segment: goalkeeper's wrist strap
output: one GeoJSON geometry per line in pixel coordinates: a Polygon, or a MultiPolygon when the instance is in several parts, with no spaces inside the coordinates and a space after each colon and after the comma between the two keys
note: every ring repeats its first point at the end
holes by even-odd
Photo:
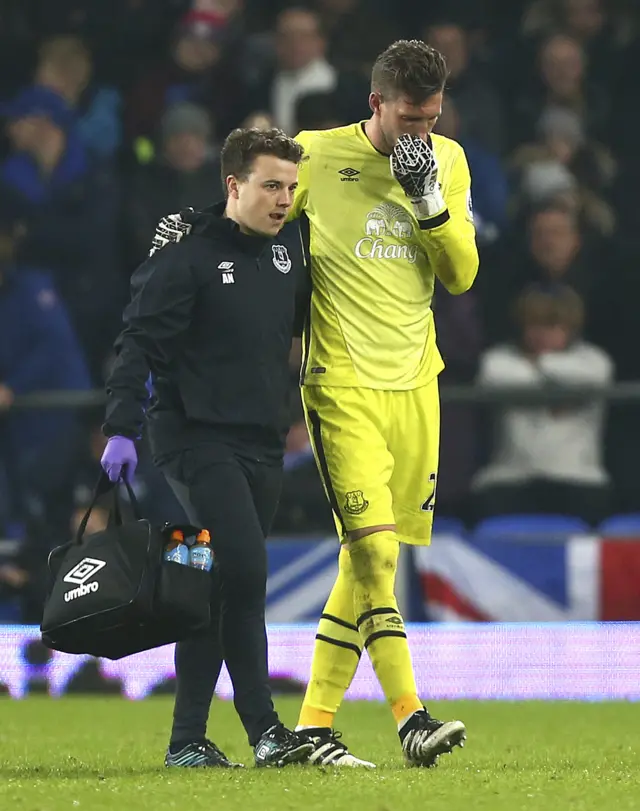
{"type": "Polygon", "coordinates": [[[451,218],[442,195],[439,193],[426,195],[421,198],[411,200],[414,213],[419,223],[421,230],[427,230],[438,227],[446,222],[451,218]]]}

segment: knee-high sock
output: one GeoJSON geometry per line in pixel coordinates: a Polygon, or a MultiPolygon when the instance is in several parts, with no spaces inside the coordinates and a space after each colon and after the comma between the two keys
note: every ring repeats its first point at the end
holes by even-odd
{"type": "Polygon", "coordinates": [[[334,716],[355,674],[361,654],[362,645],[355,621],[353,586],[350,557],[347,549],[343,547],[340,552],[338,575],[321,617],[316,637],[310,678],[299,718],[299,726],[314,727],[331,727],[334,716]]]}
{"type": "Polygon", "coordinates": [[[395,534],[389,530],[374,533],[349,544],[353,581],[354,607],[359,634],[370,658],[378,680],[389,703],[396,721],[400,721],[423,707],[418,697],[409,648],[402,617],[399,612],[394,592],[399,549],[399,543],[395,534]]]}

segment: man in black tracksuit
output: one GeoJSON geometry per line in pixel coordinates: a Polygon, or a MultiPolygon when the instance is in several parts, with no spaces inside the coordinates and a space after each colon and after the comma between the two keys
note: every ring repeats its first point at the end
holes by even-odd
{"type": "Polygon", "coordinates": [[[110,437],[102,462],[113,481],[132,473],[136,462],[134,441],[140,436],[148,394],[146,386],[149,369],[153,380],[153,406],[145,417],[154,456],[192,522],[210,530],[220,591],[220,635],[215,620],[206,636],[179,642],[176,647],[177,694],[172,735],[165,762],[171,766],[233,765],[205,736],[207,718],[222,660],[219,637],[234,689],[235,704],[253,747],[257,765],[281,765],[306,759],[313,746],[302,736],[283,728],[273,707],[268,680],[265,603],[267,569],[265,541],[279,498],[284,440],[288,425],[289,357],[302,264],[298,232],[288,244],[279,234],[292,203],[302,151],[298,144],[279,131],[235,130],[228,138],[220,154],[228,201],[196,217],[184,237],[154,252],[132,277],[132,299],[124,313],[125,329],[118,340],[119,352],[107,385],[108,403],[104,432],[110,437]]]}

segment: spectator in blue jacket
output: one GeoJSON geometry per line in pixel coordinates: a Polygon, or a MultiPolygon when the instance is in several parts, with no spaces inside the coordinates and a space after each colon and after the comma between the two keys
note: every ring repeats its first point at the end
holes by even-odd
{"type": "Polygon", "coordinates": [[[21,257],[26,265],[48,268],[53,272],[56,286],[67,306],[75,328],[87,353],[94,376],[98,377],[118,324],[125,284],[118,271],[118,258],[116,233],[118,196],[112,172],[92,161],[83,144],[74,112],[60,95],[47,88],[35,85],[25,89],[0,109],[0,114],[9,119],[6,128],[12,150],[0,168],[0,198],[3,208],[27,224],[27,235],[21,247],[21,257]]]}
{"type": "Polygon", "coordinates": [[[115,87],[96,82],[93,77],[94,68],[92,53],[80,38],[72,36],[56,36],[44,42],[39,51],[39,59],[34,78],[35,85],[47,88],[58,94],[76,112],[80,137],[88,152],[97,159],[108,160],[114,158],[122,140],[122,124],[121,117],[122,97],[115,87]]]}
{"type": "Polygon", "coordinates": [[[33,392],[53,390],[87,390],[91,385],[83,354],[66,310],[55,289],[50,274],[16,265],[16,229],[14,224],[0,221],[0,460],[9,489],[8,505],[10,513],[5,519],[29,523],[40,520],[52,538],[66,538],[71,512],[71,489],[69,482],[73,473],[74,455],[79,427],[78,415],[73,408],[22,409],[16,407],[16,398],[33,392]]]}

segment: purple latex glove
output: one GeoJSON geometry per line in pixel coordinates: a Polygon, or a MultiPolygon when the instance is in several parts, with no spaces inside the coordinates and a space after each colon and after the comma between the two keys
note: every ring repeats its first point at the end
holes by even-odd
{"type": "Polygon", "coordinates": [[[135,471],[138,461],[137,454],[134,442],[126,437],[118,436],[112,436],[108,441],[101,459],[101,465],[111,482],[118,482],[122,475],[127,483],[132,483],[135,471]]]}

